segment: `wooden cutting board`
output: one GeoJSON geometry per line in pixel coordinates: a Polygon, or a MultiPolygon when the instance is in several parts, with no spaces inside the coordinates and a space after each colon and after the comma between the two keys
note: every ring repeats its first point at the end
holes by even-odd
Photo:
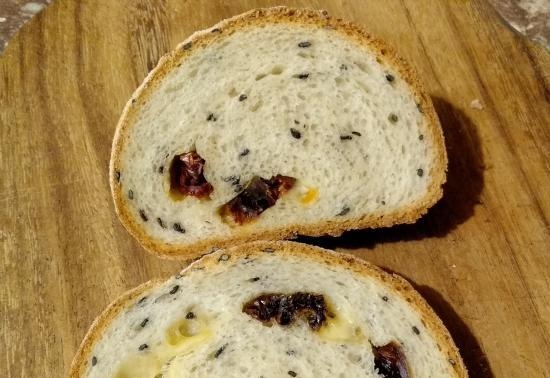
{"type": "Polygon", "coordinates": [[[254,7],[281,4],[324,8],[336,16],[353,20],[390,42],[417,68],[432,96],[443,125],[450,161],[444,199],[417,224],[384,230],[351,232],[339,238],[307,239],[312,243],[347,251],[406,276],[428,300],[452,332],[473,377],[550,377],[550,231],[550,54],[510,32],[484,0],[416,0],[236,1],[220,0],[58,0],[24,28],[0,58],[0,294],[0,371],[9,377],[53,377],[65,375],[75,351],[94,317],[121,293],[149,279],[176,273],[183,264],[160,260],[146,253],[127,233],[116,218],[111,201],[107,177],[111,140],[124,103],[159,58],[194,31],[254,7]]]}

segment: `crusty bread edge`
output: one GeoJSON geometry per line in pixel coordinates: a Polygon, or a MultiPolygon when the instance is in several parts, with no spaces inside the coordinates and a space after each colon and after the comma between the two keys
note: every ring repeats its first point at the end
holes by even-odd
{"type": "Polygon", "coordinates": [[[134,303],[136,298],[148,289],[162,282],[162,280],[151,280],[124,293],[110,304],[93,322],[80,345],[78,350],[71,364],[68,376],[70,378],[83,377],[87,365],[90,361],[91,357],[91,351],[93,347],[102,335],[103,332],[108,326],[113,319],[125,309],[129,307],[129,304],[134,303]]]}
{"type": "Polygon", "coordinates": [[[325,11],[281,7],[254,9],[253,10],[223,21],[207,29],[194,33],[174,50],[161,58],[156,68],[151,71],[126,105],[115,132],[110,163],[110,183],[116,211],[123,225],[138,242],[151,253],[164,258],[191,260],[212,249],[229,247],[240,243],[258,240],[276,240],[292,238],[299,234],[311,236],[331,235],[336,237],[346,230],[385,227],[403,223],[413,223],[442,197],[442,186],[446,180],[447,158],[442,131],[434,107],[413,69],[386,43],[373,37],[362,28],[352,23],[329,17],[325,11]],[[417,101],[428,121],[428,130],[434,143],[436,158],[432,173],[432,181],[425,196],[406,207],[387,214],[369,214],[353,219],[325,221],[307,225],[296,224],[282,228],[248,234],[243,233],[234,235],[228,238],[214,238],[189,244],[170,244],[147,235],[140,223],[130,211],[125,197],[117,180],[117,171],[124,175],[124,169],[121,169],[120,154],[138,106],[147,101],[153,90],[172,68],[182,63],[190,54],[220,38],[220,34],[233,33],[244,28],[272,22],[307,24],[319,25],[328,28],[336,29],[355,41],[368,47],[383,61],[397,71],[410,87],[417,101]]]}
{"type": "MultiPolygon", "coordinates": [[[[457,378],[468,378],[468,373],[459,352],[447,330],[440,319],[419,293],[403,278],[395,274],[390,274],[362,259],[353,256],[316,247],[305,244],[288,241],[257,241],[230,248],[225,250],[220,250],[204,256],[183,270],[182,275],[194,269],[201,268],[209,269],[217,264],[224,263],[234,264],[241,259],[232,259],[231,255],[245,256],[249,258],[266,253],[273,253],[307,259],[333,266],[341,266],[360,276],[371,277],[378,281],[398,296],[402,297],[417,311],[423,324],[435,339],[441,350],[446,356],[457,378]],[[220,259],[221,255],[227,255],[225,259],[220,259]]],[[[103,313],[93,322],[73,360],[68,377],[73,378],[81,378],[85,372],[86,368],[92,357],[91,352],[94,346],[112,321],[123,311],[133,305],[144,292],[158,284],[163,280],[153,280],[139,286],[127,292],[111,303],[103,313]]]]}

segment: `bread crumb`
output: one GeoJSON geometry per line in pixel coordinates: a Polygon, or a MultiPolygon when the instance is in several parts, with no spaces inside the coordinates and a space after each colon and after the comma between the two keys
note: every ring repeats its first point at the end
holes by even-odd
{"type": "Polygon", "coordinates": [[[36,2],[28,2],[21,7],[21,11],[24,13],[33,15],[40,12],[45,6],[45,4],[43,4],[36,2]]]}
{"type": "Polygon", "coordinates": [[[470,103],[470,107],[477,110],[483,110],[484,108],[484,106],[479,99],[475,99],[470,103]]]}

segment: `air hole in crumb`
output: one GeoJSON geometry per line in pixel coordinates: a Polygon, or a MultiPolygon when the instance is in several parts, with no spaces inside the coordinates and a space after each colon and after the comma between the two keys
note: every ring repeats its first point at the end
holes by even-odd
{"type": "Polygon", "coordinates": [[[368,74],[370,72],[368,66],[365,64],[361,62],[354,62],[355,65],[363,72],[368,74]]]}
{"type": "Polygon", "coordinates": [[[257,81],[261,80],[267,76],[267,74],[265,74],[261,73],[263,74],[258,74],[255,78],[256,82],[257,81]]]}
{"type": "Polygon", "coordinates": [[[230,97],[234,97],[238,95],[238,93],[235,88],[231,88],[228,94],[229,94],[230,97]]]}
{"type": "Polygon", "coordinates": [[[281,66],[274,66],[271,70],[271,74],[276,75],[280,75],[282,72],[283,74],[284,68],[281,66]]]}
{"type": "Polygon", "coordinates": [[[263,104],[263,102],[264,101],[260,100],[259,101],[254,104],[254,105],[250,107],[250,111],[252,112],[256,112],[263,104]]]}
{"type": "Polygon", "coordinates": [[[367,94],[371,93],[370,92],[370,91],[366,84],[363,83],[359,81],[356,82],[361,89],[367,94]]]}

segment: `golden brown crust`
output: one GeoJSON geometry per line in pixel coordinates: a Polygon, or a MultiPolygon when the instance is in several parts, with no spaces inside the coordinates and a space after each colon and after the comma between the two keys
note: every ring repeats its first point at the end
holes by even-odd
{"type": "Polygon", "coordinates": [[[124,227],[149,251],[159,257],[190,260],[196,258],[214,247],[223,248],[246,242],[257,240],[275,240],[291,238],[299,234],[313,236],[328,235],[339,236],[344,230],[385,227],[403,223],[413,223],[442,197],[442,186],[446,179],[447,159],[443,136],[435,110],[429,97],[425,92],[415,72],[393,49],[374,37],[357,25],[329,17],[325,11],[319,11],[281,7],[257,9],[221,22],[206,30],[193,34],[174,51],[161,58],[156,68],[151,72],[126,105],[115,133],[110,164],[110,183],[116,211],[124,227]],[[422,109],[428,121],[428,128],[436,150],[436,164],[432,172],[433,179],[425,197],[411,204],[407,208],[387,214],[369,214],[355,219],[326,221],[308,225],[296,224],[282,228],[248,234],[236,234],[231,237],[211,239],[187,245],[169,244],[153,238],[146,233],[137,220],[130,212],[117,180],[117,172],[124,172],[120,159],[122,148],[126,141],[137,107],[147,100],[153,90],[171,69],[184,61],[193,52],[226,35],[242,29],[269,23],[294,23],[302,25],[314,25],[334,29],[344,34],[351,39],[370,48],[383,61],[394,68],[409,85],[417,102],[422,109]]]}
{"type": "Polygon", "coordinates": [[[68,376],[70,378],[75,378],[84,376],[87,365],[91,360],[91,351],[98,339],[102,336],[103,332],[114,318],[131,303],[145,291],[163,281],[157,280],[151,280],[135,288],[130,290],[122,295],[114,301],[95,319],[80,345],[71,365],[68,376]]]}
{"type": "MultiPolygon", "coordinates": [[[[206,269],[211,268],[222,261],[229,264],[234,264],[246,256],[251,257],[267,253],[273,253],[307,259],[333,266],[341,266],[360,276],[368,277],[376,279],[396,295],[400,296],[408,302],[415,308],[427,330],[432,334],[442,351],[447,357],[449,363],[458,378],[467,378],[468,374],[460,355],[449,333],[439,318],[417,291],[403,278],[394,274],[390,274],[375,266],[365,261],[352,256],[323,249],[300,243],[285,241],[258,241],[219,251],[206,255],[185,269],[182,274],[191,270],[202,267],[206,269]],[[221,254],[227,254],[229,259],[219,259],[221,254]],[[238,258],[231,258],[234,254],[238,258]]],[[[93,347],[114,318],[123,310],[129,307],[146,290],[156,285],[160,281],[150,281],[128,292],[117,299],[95,320],[80,347],[73,361],[69,375],[70,378],[78,378],[82,377],[91,358],[91,352],[93,347]]]]}

